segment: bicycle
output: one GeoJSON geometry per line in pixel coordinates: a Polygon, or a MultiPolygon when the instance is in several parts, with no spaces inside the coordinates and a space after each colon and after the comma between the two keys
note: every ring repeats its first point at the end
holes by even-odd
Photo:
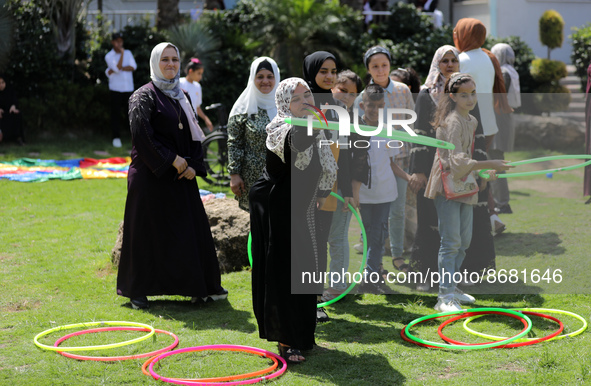
{"type": "Polygon", "coordinates": [[[208,183],[208,184],[222,186],[226,187],[230,185],[230,176],[227,169],[229,161],[227,140],[228,142],[227,123],[228,118],[224,104],[219,103],[215,103],[205,107],[205,110],[217,110],[218,116],[218,125],[207,135],[202,143],[204,154],[204,162],[208,175],[202,179],[208,183]]]}

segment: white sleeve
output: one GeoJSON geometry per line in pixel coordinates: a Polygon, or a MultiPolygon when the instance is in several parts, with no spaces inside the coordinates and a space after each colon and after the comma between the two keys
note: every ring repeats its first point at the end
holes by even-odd
{"type": "Polygon", "coordinates": [[[126,55],[128,55],[129,65],[134,68],[135,71],[137,69],[137,65],[132,53],[128,50],[126,50],[126,55]]]}
{"type": "Polygon", "coordinates": [[[111,51],[105,55],[105,60],[108,67],[106,71],[107,73],[109,69],[116,73],[119,73],[119,69],[117,67],[118,60],[117,60],[116,56],[113,51],[111,51]]]}

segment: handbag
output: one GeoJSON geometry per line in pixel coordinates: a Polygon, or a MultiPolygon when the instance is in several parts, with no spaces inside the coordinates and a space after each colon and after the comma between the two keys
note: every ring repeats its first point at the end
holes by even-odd
{"type": "MultiPolygon", "coordinates": [[[[479,186],[472,172],[468,173],[466,176],[459,180],[454,180],[451,174],[451,172],[443,170],[441,159],[439,155],[439,149],[437,149],[441,172],[441,176],[446,199],[451,200],[471,196],[479,192],[479,186]]],[[[470,156],[471,158],[474,149],[475,133],[474,134],[470,156]]]]}

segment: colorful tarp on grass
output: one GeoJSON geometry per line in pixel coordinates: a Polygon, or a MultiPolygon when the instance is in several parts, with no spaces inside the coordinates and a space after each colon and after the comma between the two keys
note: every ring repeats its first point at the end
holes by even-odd
{"type": "Polygon", "coordinates": [[[114,158],[100,159],[84,158],[65,160],[46,160],[26,158],[22,158],[12,161],[4,161],[0,162],[0,178],[22,182],[42,182],[52,180],[95,179],[118,178],[127,178],[128,169],[131,161],[131,157],[112,157],[114,158]]]}

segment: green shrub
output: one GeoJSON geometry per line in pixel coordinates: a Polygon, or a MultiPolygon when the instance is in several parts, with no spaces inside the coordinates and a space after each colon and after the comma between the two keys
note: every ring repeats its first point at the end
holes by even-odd
{"type": "Polygon", "coordinates": [[[534,102],[539,109],[544,112],[550,112],[563,111],[567,110],[571,100],[571,95],[569,90],[565,87],[561,85],[552,83],[547,83],[542,85],[535,90],[534,98],[534,102]]]}
{"type": "Polygon", "coordinates": [[[453,28],[448,26],[438,29],[434,27],[431,17],[417,10],[414,5],[402,2],[398,2],[391,5],[389,9],[392,13],[385,23],[372,27],[371,37],[373,41],[370,45],[381,44],[385,45],[392,52],[392,67],[412,67],[423,79],[427,76],[434,53],[441,46],[447,44],[453,44],[453,28]]]}
{"type": "Polygon", "coordinates": [[[556,48],[562,47],[563,37],[564,21],[559,13],[554,10],[546,10],[539,20],[539,38],[543,45],[548,46],[548,59],[550,59],[550,50],[556,48]]]}
{"type": "Polygon", "coordinates": [[[9,61],[9,54],[11,50],[13,43],[13,19],[9,10],[6,4],[6,0],[0,0],[0,36],[2,36],[2,39],[0,39],[0,73],[4,71],[9,61]]]}
{"type": "Polygon", "coordinates": [[[567,76],[566,64],[560,61],[557,61],[537,58],[531,62],[531,73],[533,77],[537,82],[544,83],[556,82],[563,78],[567,76]]]}
{"type": "Polygon", "coordinates": [[[585,90],[587,82],[587,69],[591,62],[591,23],[589,23],[584,26],[579,28],[573,27],[573,33],[569,37],[572,41],[573,51],[571,55],[571,59],[576,68],[576,73],[581,79],[581,86],[582,90],[585,90]]]}

